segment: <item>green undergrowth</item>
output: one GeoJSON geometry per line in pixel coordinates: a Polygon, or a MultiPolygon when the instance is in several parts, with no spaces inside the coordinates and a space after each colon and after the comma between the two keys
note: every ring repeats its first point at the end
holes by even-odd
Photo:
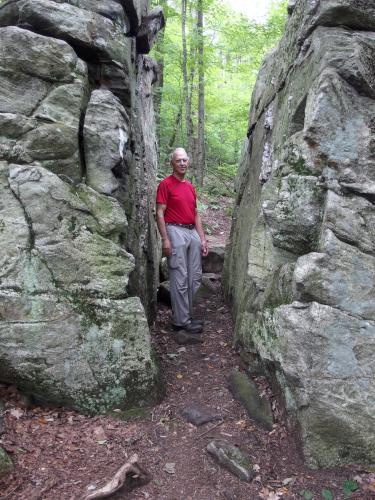
{"type": "Polygon", "coordinates": [[[336,498],[340,498],[349,499],[359,488],[357,481],[350,479],[345,481],[341,486],[339,496],[335,495],[330,489],[325,488],[321,490],[320,494],[316,494],[309,490],[308,489],[302,490],[299,493],[300,497],[306,500],[313,500],[318,499],[329,500],[333,500],[336,498]]]}

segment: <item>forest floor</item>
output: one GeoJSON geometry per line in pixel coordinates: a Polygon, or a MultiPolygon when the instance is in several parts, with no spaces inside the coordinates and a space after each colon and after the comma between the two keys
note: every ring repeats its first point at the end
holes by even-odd
{"type": "MultiPolygon", "coordinates": [[[[233,323],[228,305],[224,301],[222,293],[201,301],[197,306],[197,316],[205,319],[204,344],[177,346],[170,325],[170,310],[161,304],[152,331],[153,342],[159,357],[166,390],[166,394],[162,402],[127,421],[107,416],[87,417],[65,408],[51,408],[29,405],[12,386],[0,386],[0,397],[6,404],[5,418],[6,432],[1,436],[0,445],[11,455],[15,471],[0,481],[0,497],[4,499],[51,500],[80,499],[104,485],[129,458],[133,453],[137,453],[141,466],[150,473],[151,481],[129,493],[120,492],[111,498],[117,499],[210,500],[215,499],[240,500],[290,498],[321,499],[366,499],[375,498],[375,471],[366,471],[354,465],[335,469],[312,471],[305,466],[297,448],[295,438],[286,428],[282,412],[264,378],[260,377],[255,380],[262,394],[271,401],[275,422],[271,431],[264,430],[251,421],[243,407],[233,397],[228,388],[228,376],[234,369],[241,369],[240,359],[233,346],[233,323]],[[214,438],[220,438],[240,447],[250,459],[256,474],[250,483],[242,482],[216,463],[206,451],[206,446],[214,438]],[[182,411],[192,403],[207,407],[221,416],[219,420],[197,427],[183,419],[182,411]]],[[[229,219],[227,210],[228,200],[222,199],[221,208],[206,208],[203,218],[205,226],[210,229],[209,241],[212,246],[224,243],[228,235],[229,219]]]]}

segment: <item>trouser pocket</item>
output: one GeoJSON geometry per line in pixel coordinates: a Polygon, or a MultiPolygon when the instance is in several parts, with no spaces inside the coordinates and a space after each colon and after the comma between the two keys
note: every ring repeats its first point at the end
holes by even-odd
{"type": "Polygon", "coordinates": [[[172,250],[172,254],[171,255],[168,259],[168,265],[170,269],[177,269],[178,267],[178,256],[176,251],[174,250],[172,250]]]}

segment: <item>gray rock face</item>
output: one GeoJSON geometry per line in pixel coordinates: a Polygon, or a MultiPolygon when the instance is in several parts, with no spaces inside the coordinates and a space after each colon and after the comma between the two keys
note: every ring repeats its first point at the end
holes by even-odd
{"type": "Polygon", "coordinates": [[[79,60],[71,47],[62,41],[49,38],[15,27],[0,28],[0,82],[2,89],[0,100],[0,135],[1,139],[0,158],[12,162],[31,163],[35,161],[57,173],[66,175],[75,180],[81,180],[81,168],[79,156],[79,140],[77,132],[81,114],[86,103],[87,83],[87,71],[85,63],[79,60]]]}
{"type": "Polygon", "coordinates": [[[291,426],[295,425],[301,430],[303,450],[308,464],[315,467],[354,462],[372,463],[375,458],[374,416],[375,390],[375,366],[369,357],[375,342],[375,307],[374,198],[375,164],[374,150],[375,74],[375,8],[373,3],[349,0],[301,1],[289,3],[289,20],[285,35],[275,50],[266,57],[253,94],[247,147],[243,155],[236,183],[237,196],[230,242],[225,263],[225,288],[234,305],[237,343],[248,353],[258,356],[273,384],[282,391],[291,426]]]}
{"type": "MultiPolygon", "coordinates": [[[[140,114],[138,92],[151,94],[152,78],[144,78],[144,63],[134,62],[131,21],[121,2],[84,0],[15,0],[1,3],[0,11],[0,194],[0,380],[11,383],[40,400],[69,405],[85,412],[94,413],[152,403],[160,396],[158,370],[151,347],[147,316],[152,316],[156,292],[156,272],[159,256],[151,202],[154,198],[156,161],[151,154],[154,150],[152,107],[144,105],[144,115],[140,114]],[[147,151],[149,161],[145,164],[141,151],[147,151]]],[[[143,15],[147,9],[147,4],[130,2],[134,9],[143,15]]]]}
{"type": "Polygon", "coordinates": [[[95,12],[109,19],[113,22],[119,25],[123,28],[124,32],[128,34],[130,31],[130,24],[127,16],[119,1],[120,0],[103,0],[99,2],[96,0],[52,0],[58,3],[69,4],[83,9],[95,12]]]}
{"type": "Polygon", "coordinates": [[[165,21],[163,11],[163,9],[159,6],[142,18],[142,23],[138,32],[136,41],[137,47],[137,51],[141,54],[148,54],[156,40],[157,35],[160,30],[165,26],[165,21]]]}
{"type": "Polygon", "coordinates": [[[117,0],[123,7],[125,11],[130,22],[130,35],[136,35],[141,25],[143,15],[146,15],[149,3],[148,4],[148,0],[117,0]]]}
{"type": "Polygon", "coordinates": [[[52,0],[18,0],[3,7],[0,11],[0,26],[14,25],[24,27],[31,28],[41,34],[66,41],[84,58],[104,60],[108,59],[121,63],[128,50],[128,39],[124,37],[124,31],[122,27],[108,18],[95,12],[86,10],[67,3],[59,3],[52,0]]]}
{"type": "Polygon", "coordinates": [[[139,55],[137,62],[137,90],[135,102],[135,115],[141,124],[134,134],[135,149],[132,157],[127,165],[128,168],[124,174],[122,196],[129,222],[129,232],[128,245],[137,262],[137,266],[130,279],[130,289],[139,293],[150,311],[155,310],[156,306],[156,292],[159,281],[159,264],[161,257],[160,241],[154,220],[155,204],[157,158],[157,148],[152,91],[152,86],[156,81],[156,64],[149,56],[139,55]],[[138,200],[138,204],[129,203],[129,200],[138,200]]]}
{"type": "MultiPolygon", "coordinates": [[[[9,172],[4,172],[5,182],[9,182],[10,189],[24,211],[24,218],[27,223],[24,239],[27,243],[24,247],[29,252],[35,250],[40,260],[50,272],[52,282],[71,293],[82,293],[92,296],[102,296],[117,298],[125,296],[129,273],[134,269],[134,258],[118,245],[118,239],[126,228],[127,224],[124,212],[114,198],[109,200],[83,184],[74,188],[68,185],[54,174],[40,167],[15,165],[10,165],[9,172]],[[85,199],[90,197],[93,205],[92,209],[85,203],[85,199]],[[106,211],[106,219],[101,218],[101,211],[106,211]]],[[[20,275],[8,271],[0,287],[13,287],[20,286],[20,275]]],[[[10,218],[3,231],[4,235],[13,230],[10,218]]],[[[43,285],[35,284],[40,292],[49,291],[43,285]]],[[[6,259],[7,244],[3,251],[6,259]]],[[[20,259],[24,256],[21,249],[20,259]]]]}
{"type": "Polygon", "coordinates": [[[151,392],[157,373],[150,346],[148,329],[142,305],[137,297],[126,298],[128,277],[134,266],[134,258],[119,246],[119,239],[126,228],[126,219],[123,211],[116,200],[101,195],[85,185],[69,186],[56,175],[40,167],[3,164],[1,170],[3,214],[2,237],[0,251],[2,265],[0,279],[1,306],[0,349],[2,364],[1,377],[3,381],[14,383],[39,399],[68,404],[90,413],[123,406],[137,395],[139,401],[153,399],[151,392]]]}
{"type": "Polygon", "coordinates": [[[117,167],[122,167],[125,162],[126,151],[129,139],[129,118],[124,108],[116,97],[108,90],[95,90],[92,94],[86,112],[84,127],[84,136],[87,180],[87,184],[99,192],[106,194],[110,194],[120,187],[118,182],[112,171],[117,167]]]}
{"type": "Polygon", "coordinates": [[[166,257],[163,257],[161,260],[159,269],[160,275],[160,280],[161,282],[170,280],[169,279],[169,274],[168,261],[166,257]]]}

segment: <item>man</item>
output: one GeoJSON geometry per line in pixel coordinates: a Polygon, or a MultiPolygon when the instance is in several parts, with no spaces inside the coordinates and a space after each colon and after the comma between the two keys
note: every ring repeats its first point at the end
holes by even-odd
{"type": "Polygon", "coordinates": [[[186,152],[183,148],[177,148],[172,154],[171,159],[173,174],[161,181],[158,187],[156,200],[157,224],[162,240],[162,247],[163,253],[168,259],[172,308],[172,327],[177,331],[183,329],[191,333],[199,333],[203,330],[202,322],[193,319],[193,298],[200,285],[202,274],[201,257],[208,255],[208,246],[205,237],[200,216],[197,211],[195,190],[193,186],[185,177],[190,162],[186,152]]]}

